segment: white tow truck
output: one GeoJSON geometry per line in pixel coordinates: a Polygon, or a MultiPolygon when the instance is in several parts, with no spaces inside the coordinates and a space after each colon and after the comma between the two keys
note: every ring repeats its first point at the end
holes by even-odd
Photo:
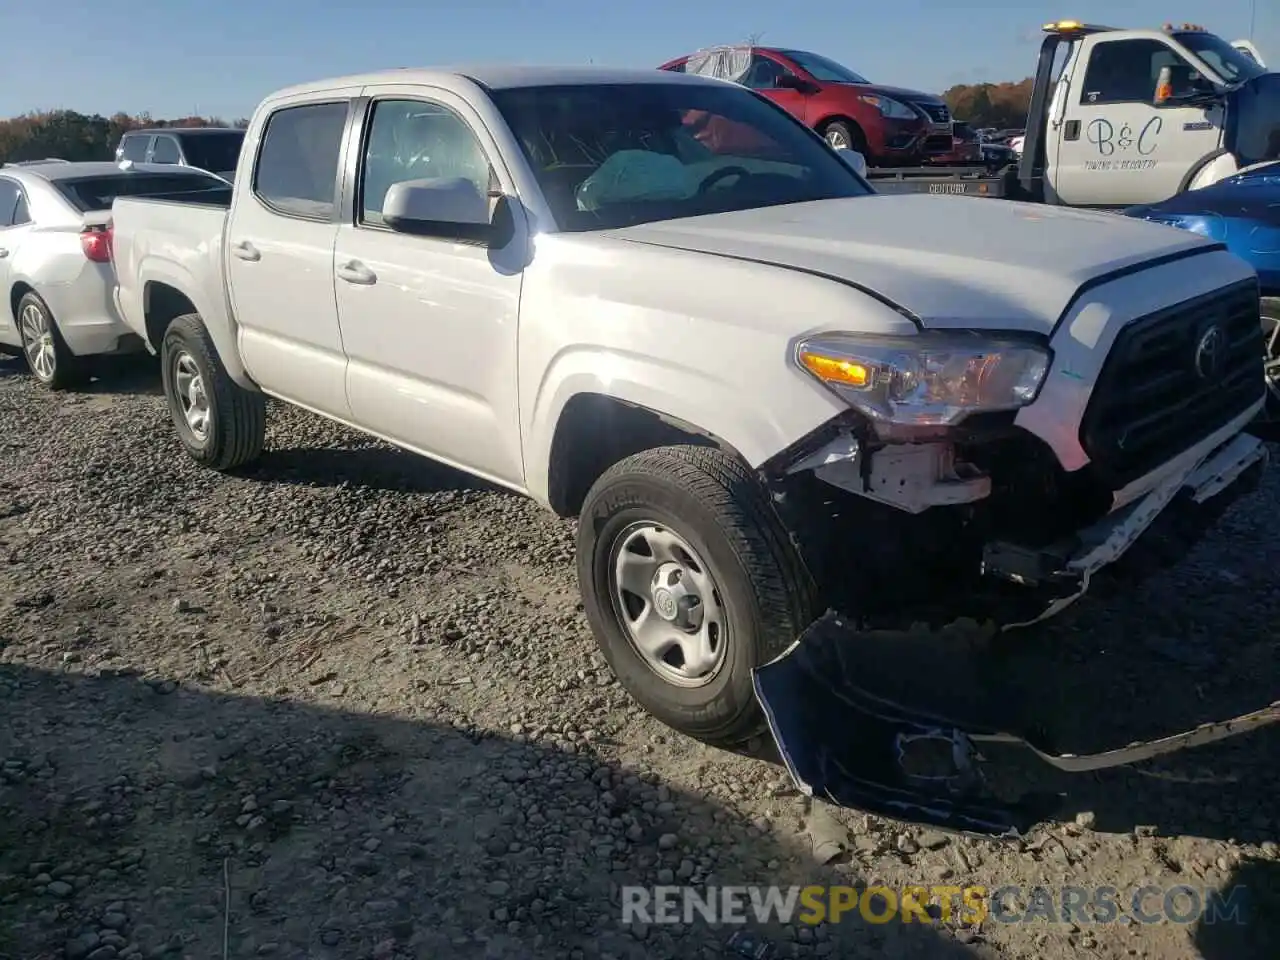
{"type": "Polygon", "coordinates": [[[1254,46],[1244,41],[1228,42],[1196,25],[1166,26],[1162,29],[1119,29],[1066,20],[1046,24],[1018,163],[999,171],[979,170],[875,172],[873,182],[880,192],[918,192],[1012,199],[1075,207],[1116,208],[1159,202],[1181,192],[1214,183],[1245,168],[1280,157],[1280,74],[1268,72],[1254,46]]]}
{"type": "Polygon", "coordinates": [[[779,660],[829,606],[868,623],[930,606],[949,616],[1002,610],[1009,625],[1057,612],[1163,518],[1212,517],[1256,482],[1266,450],[1243,430],[1263,404],[1257,278],[1246,264],[1194,234],[1107,215],[873,193],[854,165],[801,123],[737,84],[680,74],[588,68],[491,68],[472,71],[399,70],[302,85],[271,95],[253,114],[235,187],[219,202],[118,199],[113,208],[116,297],[124,320],[162,357],[163,389],[182,448],[214,470],[246,469],[264,453],[265,396],[279,398],[516,491],[579,523],[578,574],[587,616],[607,660],[630,695],[669,726],[713,743],[741,743],[763,731],[765,714],[755,686],[758,667],[779,660]],[[700,138],[709,127],[740,132],[720,153],[700,138]]]}

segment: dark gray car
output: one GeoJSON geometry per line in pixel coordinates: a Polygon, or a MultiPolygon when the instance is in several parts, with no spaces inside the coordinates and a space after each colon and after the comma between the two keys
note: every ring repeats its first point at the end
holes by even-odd
{"type": "Polygon", "coordinates": [[[245,133],[243,129],[227,127],[168,127],[162,128],[133,130],[125,133],[116,149],[116,162],[127,159],[137,163],[171,164],[198,168],[212,173],[230,182],[234,180],[238,160],[245,133]]]}

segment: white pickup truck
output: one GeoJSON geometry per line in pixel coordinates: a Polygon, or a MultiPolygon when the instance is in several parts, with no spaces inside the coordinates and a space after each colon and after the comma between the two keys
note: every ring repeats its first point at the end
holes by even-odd
{"type": "Polygon", "coordinates": [[[1098,213],[930,196],[880,196],[820,137],[754,92],[724,81],[651,71],[512,68],[454,72],[401,70],[303,85],[271,95],[253,115],[229,204],[120,198],[112,208],[118,305],[125,320],[162,358],[164,391],[181,444],[199,462],[222,471],[251,463],[264,449],[265,396],[279,398],[530,496],[556,514],[579,517],[578,572],[587,615],[608,661],[629,693],[666,724],[712,743],[741,742],[763,729],[752,677],[830,607],[869,619],[928,606],[950,617],[998,607],[1012,625],[1061,609],[1161,516],[1211,516],[1260,474],[1266,449],[1243,430],[1264,403],[1257,284],[1253,270],[1218,245],[1184,231],[1098,213]]]}

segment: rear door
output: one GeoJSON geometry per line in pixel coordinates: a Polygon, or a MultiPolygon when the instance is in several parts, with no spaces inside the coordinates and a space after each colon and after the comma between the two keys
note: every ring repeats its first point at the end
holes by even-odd
{"type": "Polygon", "coordinates": [[[229,294],[239,328],[240,353],[247,372],[265,391],[305,407],[346,420],[349,414],[344,385],[346,359],[339,329],[332,268],[333,248],[337,231],[340,157],[353,102],[361,88],[351,87],[272,107],[250,132],[256,148],[250,175],[239,179],[229,218],[225,243],[229,294]]]}
{"type": "Polygon", "coordinates": [[[1050,180],[1060,202],[1070,205],[1112,207],[1159,202],[1177,193],[1187,173],[1204,157],[1219,147],[1222,134],[1222,111],[1220,107],[1154,105],[1158,76],[1165,65],[1173,70],[1175,92],[1186,86],[1194,71],[1184,58],[1164,41],[1150,37],[1107,39],[1105,34],[1085,40],[1068,90],[1062,124],[1058,131],[1057,161],[1050,180]]]}

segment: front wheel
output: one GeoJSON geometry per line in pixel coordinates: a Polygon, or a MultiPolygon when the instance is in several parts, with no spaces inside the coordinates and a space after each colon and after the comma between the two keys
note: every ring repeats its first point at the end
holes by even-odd
{"type": "Polygon", "coordinates": [[[163,390],[178,436],[190,456],[201,464],[220,471],[230,470],[250,462],[260,455],[265,441],[265,399],[262,394],[242,388],[230,378],[202,321],[196,314],[175,318],[166,331],[160,346],[163,390]]]}
{"type": "Polygon", "coordinates": [[[1264,439],[1280,441],[1280,297],[1263,297],[1261,303],[1261,320],[1263,328],[1264,350],[1264,375],[1266,386],[1266,405],[1255,426],[1254,432],[1264,439]]]}
{"type": "Polygon", "coordinates": [[[714,448],[674,445],[645,451],[620,461],[599,478],[587,496],[578,523],[578,576],[587,616],[605,658],[627,692],[659,721],[696,739],[727,746],[742,744],[763,730],[765,721],[754,694],[752,670],[782,653],[814,618],[814,587],[758,480],[738,460],[714,448]]]}
{"type": "Polygon", "coordinates": [[[865,158],[867,153],[866,141],[862,131],[855,125],[839,120],[828,123],[823,129],[823,136],[834,149],[848,149],[861,153],[865,158]]]}

